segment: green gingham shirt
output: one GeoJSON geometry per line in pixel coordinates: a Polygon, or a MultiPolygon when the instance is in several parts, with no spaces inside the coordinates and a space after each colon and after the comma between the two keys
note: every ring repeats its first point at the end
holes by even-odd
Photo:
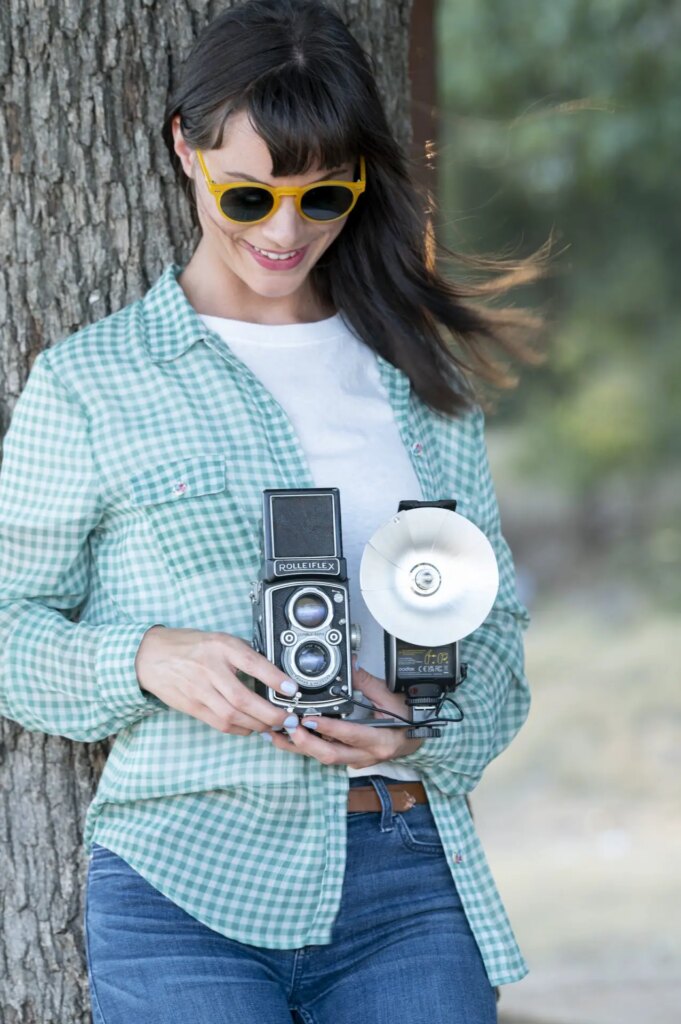
{"type": "MultiPolygon", "coordinates": [[[[258,576],[261,490],[315,486],[297,435],[283,409],[219,336],[206,328],[176,280],[182,268],[170,263],[144,297],[49,347],[37,356],[6,433],[0,483],[0,712],[28,729],[88,742],[118,734],[85,819],[85,850],[95,841],[115,851],[162,893],[212,929],[244,943],[275,949],[329,943],[340,902],[345,865],[348,770],[267,746],[258,736],[224,734],[140,689],[133,663],[145,631],[155,624],[227,632],[251,641],[250,583],[258,576]]],[[[376,355],[385,389],[426,500],[456,497],[459,511],[486,532],[498,559],[501,587],[486,622],[459,645],[470,670],[456,697],[466,717],[397,762],[420,771],[455,882],[493,986],[518,980],[527,972],[465,802],[489,762],[509,744],[527,717],[530,700],[523,664],[522,631],[529,617],[516,595],[513,560],[502,536],[483,434],[484,418],[479,406],[458,420],[433,412],[413,393],[407,375],[376,355]]]]}

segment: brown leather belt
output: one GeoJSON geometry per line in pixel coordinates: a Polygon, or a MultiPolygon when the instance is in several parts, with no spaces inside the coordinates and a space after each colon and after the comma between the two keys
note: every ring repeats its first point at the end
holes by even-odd
{"type": "MultiPolygon", "coordinates": [[[[423,784],[419,782],[387,783],[387,789],[390,794],[393,812],[402,813],[408,810],[417,803],[429,803],[423,784]]],[[[348,792],[348,812],[357,811],[381,811],[382,807],[379,797],[372,784],[368,783],[366,787],[351,787],[348,792]]]]}

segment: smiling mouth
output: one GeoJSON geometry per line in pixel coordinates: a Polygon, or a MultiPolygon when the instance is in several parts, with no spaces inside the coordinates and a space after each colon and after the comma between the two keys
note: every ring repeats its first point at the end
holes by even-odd
{"type": "Polygon", "coordinates": [[[282,260],[298,256],[303,253],[307,246],[292,250],[283,251],[271,250],[266,250],[258,247],[246,241],[246,245],[252,250],[259,253],[261,256],[275,260],[282,260]]]}

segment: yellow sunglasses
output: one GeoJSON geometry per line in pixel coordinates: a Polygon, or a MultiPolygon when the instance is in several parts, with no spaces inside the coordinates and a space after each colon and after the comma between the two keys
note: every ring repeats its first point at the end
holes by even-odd
{"type": "Polygon", "coordinates": [[[268,185],[247,181],[219,184],[211,179],[201,151],[197,149],[196,153],[208,187],[215,198],[220,213],[231,222],[254,224],[264,221],[274,214],[278,208],[283,195],[295,196],[298,213],[304,218],[315,223],[336,221],[348,215],[365,189],[366,183],[366,172],[364,156],[360,156],[360,177],[358,181],[333,180],[314,183],[301,187],[285,186],[273,187],[268,185]]]}

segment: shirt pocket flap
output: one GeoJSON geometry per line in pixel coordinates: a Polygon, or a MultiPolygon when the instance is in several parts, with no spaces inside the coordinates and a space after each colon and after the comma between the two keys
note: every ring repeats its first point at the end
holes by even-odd
{"type": "Polygon", "coordinates": [[[221,455],[205,455],[165,461],[134,475],[129,478],[130,496],[132,505],[137,507],[187,499],[194,497],[221,492],[226,489],[226,458],[221,455]]]}

